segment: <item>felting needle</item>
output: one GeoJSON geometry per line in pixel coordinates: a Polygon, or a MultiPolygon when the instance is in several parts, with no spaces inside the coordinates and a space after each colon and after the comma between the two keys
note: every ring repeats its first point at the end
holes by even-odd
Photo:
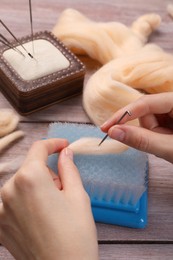
{"type": "MultiPolygon", "coordinates": [[[[125,112],[116,123],[115,125],[119,124],[124,117],[128,114],[130,116],[131,116],[131,112],[127,110],[126,112],[125,110],[125,112]]],[[[99,146],[105,141],[108,136],[108,134],[106,134],[99,144],[98,146],[99,146]]]]}
{"type": "Polygon", "coordinates": [[[22,44],[10,30],[4,23],[1,19],[0,22],[4,27],[12,36],[22,47],[31,58],[34,58],[26,49],[22,44]]]}
{"type": "Polygon", "coordinates": [[[31,0],[29,0],[29,6],[30,16],[30,20],[31,34],[32,42],[33,56],[34,54],[34,47],[33,34],[33,25],[32,12],[32,4],[31,0]]]}
{"type": "Polygon", "coordinates": [[[2,43],[8,47],[12,49],[20,54],[24,57],[26,56],[19,50],[11,45],[11,44],[1,33],[0,35],[0,42],[2,43]]]}

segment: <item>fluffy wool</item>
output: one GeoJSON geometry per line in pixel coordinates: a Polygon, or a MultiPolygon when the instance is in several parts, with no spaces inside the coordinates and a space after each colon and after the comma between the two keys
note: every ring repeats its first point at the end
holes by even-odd
{"type": "MultiPolygon", "coordinates": [[[[113,115],[114,112],[137,99],[144,94],[139,91],[144,91],[150,93],[157,93],[169,91],[173,91],[173,56],[164,52],[158,47],[154,45],[146,45],[140,53],[137,53],[132,56],[124,57],[112,60],[96,72],[89,80],[83,94],[83,105],[88,115],[95,124],[100,125],[113,115]]],[[[136,124],[138,123],[133,121],[132,124],[136,124]]]]}
{"type": "Polygon", "coordinates": [[[17,114],[11,109],[1,109],[0,112],[0,137],[2,137],[12,132],[17,126],[19,122],[19,118],[17,114]]]}
{"type": "MultiPolygon", "coordinates": [[[[119,109],[139,98],[144,93],[157,93],[165,91],[173,91],[173,56],[165,52],[155,44],[146,44],[151,33],[160,25],[161,19],[159,15],[155,14],[147,14],[140,17],[129,27],[117,22],[111,22],[105,23],[92,21],[77,11],[72,9],[67,9],[62,14],[52,32],[57,36],[73,51],[78,54],[85,54],[105,65],[101,68],[90,78],[85,87],[83,95],[83,105],[89,117],[96,125],[100,125],[119,109]]],[[[138,124],[136,120],[131,124],[138,124]]]]}
{"type": "Polygon", "coordinates": [[[19,118],[17,114],[11,109],[1,109],[0,112],[0,148],[0,152],[8,146],[9,146],[9,144],[20,138],[24,136],[24,135],[23,131],[14,131],[17,127],[19,122],[19,118]]]}
{"type": "Polygon", "coordinates": [[[110,22],[106,23],[100,22],[96,22],[89,19],[85,16],[76,10],[72,9],[66,9],[60,16],[56,25],[53,29],[53,33],[65,43],[71,50],[77,54],[86,54],[92,58],[99,61],[101,64],[105,64],[111,60],[120,57],[129,55],[135,53],[141,49],[147,41],[149,36],[160,24],[161,19],[159,15],[155,14],[148,14],[140,17],[135,21],[134,21],[130,27],[128,27],[121,23],[117,22],[110,22]]]}
{"type": "Polygon", "coordinates": [[[11,143],[20,138],[24,136],[24,135],[23,131],[14,131],[14,132],[0,139],[0,152],[5,148],[11,143]]]}
{"type": "Polygon", "coordinates": [[[114,154],[121,153],[127,150],[128,148],[128,146],[124,145],[121,143],[115,140],[106,140],[101,146],[97,145],[100,143],[101,139],[99,138],[82,138],[70,144],[69,147],[75,154],[90,154],[95,155],[110,154],[114,154]]]}

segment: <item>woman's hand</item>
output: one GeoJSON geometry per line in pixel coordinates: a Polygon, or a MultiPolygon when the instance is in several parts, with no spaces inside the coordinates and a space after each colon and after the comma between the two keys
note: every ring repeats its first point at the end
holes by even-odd
{"type": "Polygon", "coordinates": [[[159,157],[163,158],[168,161],[173,163],[173,95],[172,91],[167,93],[156,94],[150,95],[145,95],[134,102],[128,105],[115,113],[113,117],[106,122],[101,126],[102,131],[107,132],[110,137],[130,146],[143,151],[154,154],[159,157]],[[125,125],[126,122],[132,120],[138,118],[140,123],[140,127],[129,125],[125,125]],[[121,125],[115,125],[118,120],[122,115],[126,111],[130,111],[132,115],[131,116],[127,116],[121,121],[121,125]]]}
{"type": "Polygon", "coordinates": [[[2,202],[0,206],[0,241],[11,253],[16,259],[23,260],[39,259],[44,260],[69,260],[78,259],[82,260],[87,259],[98,260],[98,250],[96,230],[91,211],[90,202],[88,196],[85,191],[82,184],[79,173],[73,162],[73,156],[72,152],[69,148],[65,148],[68,144],[66,140],[61,139],[48,139],[50,140],[38,141],[32,146],[25,161],[19,170],[5,185],[1,190],[2,202]],[[60,151],[58,164],[59,178],[46,166],[48,155],[52,154],[60,151]]]}

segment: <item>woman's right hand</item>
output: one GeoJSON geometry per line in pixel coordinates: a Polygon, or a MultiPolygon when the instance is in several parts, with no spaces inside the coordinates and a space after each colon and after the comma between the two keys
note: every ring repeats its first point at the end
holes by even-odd
{"type": "Polygon", "coordinates": [[[110,137],[130,146],[143,151],[154,154],[159,157],[163,158],[169,162],[173,163],[173,95],[172,91],[167,93],[156,94],[150,95],[145,95],[140,98],[134,102],[119,110],[108,120],[100,127],[103,132],[107,132],[110,137]],[[123,124],[136,118],[138,118],[140,123],[140,127],[129,125],[123,124]],[[125,111],[131,111],[131,117],[127,116],[122,119],[121,124],[115,125],[116,123],[125,111]]]}

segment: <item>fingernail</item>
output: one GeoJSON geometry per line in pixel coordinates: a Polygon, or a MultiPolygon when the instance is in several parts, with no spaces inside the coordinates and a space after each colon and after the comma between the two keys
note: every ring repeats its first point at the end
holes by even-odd
{"type": "Polygon", "coordinates": [[[101,128],[105,126],[106,124],[106,122],[105,122],[99,127],[101,128]]]}
{"type": "Polygon", "coordinates": [[[113,127],[113,128],[109,130],[109,136],[112,138],[121,142],[124,140],[125,136],[125,132],[123,130],[116,127],[113,127]]]}
{"type": "Polygon", "coordinates": [[[105,127],[108,123],[110,121],[105,121],[100,127],[100,128],[105,127]]]}
{"type": "Polygon", "coordinates": [[[73,159],[73,153],[71,149],[67,148],[65,148],[65,152],[66,156],[70,158],[72,161],[73,159]]]}

